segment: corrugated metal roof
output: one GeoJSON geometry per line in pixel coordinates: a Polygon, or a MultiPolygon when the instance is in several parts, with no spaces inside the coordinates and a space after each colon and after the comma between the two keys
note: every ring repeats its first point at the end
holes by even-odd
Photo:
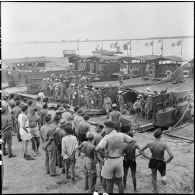
{"type": "Polygon", "coordinates": [[[119,52],[110,51],[106,50],[94,50],[96,51],[92,51],[91,53],[96,54],[108,56],[112,56],[117,53],[119,52]]]}

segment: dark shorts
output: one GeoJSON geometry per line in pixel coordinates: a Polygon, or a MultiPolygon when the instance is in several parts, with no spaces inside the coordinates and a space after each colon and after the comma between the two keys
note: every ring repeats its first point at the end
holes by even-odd
{"type": "Polygon", "coordinates": [[[135,113],[140,113],[141,112],[141,108],[137,108],[136,110],[135,108],[135,113]]]}
{"type": "Polygon", "coordinates": [[[79,132],[78,137],[78,138],[80,142],[87,141],[86,134],[80,134],[79,132]]]}
{"type": "Polygon", "coordinates": [[[136,171],[136,161],[134,160],[125,160],[124,159],[123,164],[124,169],[128,169],[130,166],[131,171],[136,171]]]}
{"type": "Polygon", "coordinates": [[[121,131],[122,133],[126,133],[130,131],[132,129],[128,126],[121,126],[121,131]]]}
{"type": "Polygon", "coordinates": [[[160,172],[161,176],[165,176],[166,174],[166,164],[163,160],[159,160],[152,158],[151,158],[149,162],[149,163],[148,167],[152,169],[156,169],[160,172]]]}

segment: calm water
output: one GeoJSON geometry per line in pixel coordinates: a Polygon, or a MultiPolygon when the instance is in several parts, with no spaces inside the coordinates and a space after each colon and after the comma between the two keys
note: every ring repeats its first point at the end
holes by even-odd
{"type": "MultiPolygon", "coordinates": [[[[2,44],[2,59],[20,58],[27,57],[49,56],[54,57],[62,57],[63,55],[62,51],[64,50],[68,50],[77,49],[78,45],[78,43],[20,43],[14,44],[8,43],[10,44],[2,44]]],[[[89,42],[81,42],[79,45],[79,54],[82,55],[91,55],[91,52],[96,49],[97,44],[100,44],[100,48],[101,48],[103,44],[103,49],[115,51],[115,49],[114,48],[110,48],[110,44],[114,42],[103,42],[99,43],[89,42]]],[[[151,55],[152,53],[152,47],[150,46],[145,46],[146,41],[133,41],[132,44],[132,56],[145,55],[151,55]]],[[[169,55],[176,55],[180,56],[181,54],[181,46],[171,47],[171,43],[179,41],[177,40],[164,40],[164,46],[163,53],[164,56],[169,55]]],[[[183,52],[182,56],[186,59],[190,59],[193,58],[194,52],[194,45],[193,47],[194,40],[192,39],[184,39],[182,48],[183,52]]],[[[156,55],[160,55],[161,53],[161,43],[156,40],[154,42],[153,50],[153,54],[156,55]]],[[[123,49],[123,45],[128,41],[118,42],[121,47],[121,51],[125,54],[122,55],[127,55],[127,51],[123,49]]]]}

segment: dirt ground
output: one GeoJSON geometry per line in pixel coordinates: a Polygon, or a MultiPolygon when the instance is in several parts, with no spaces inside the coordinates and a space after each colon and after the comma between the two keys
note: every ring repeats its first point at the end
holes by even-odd
{"type": "MultiPolygon", "coordinates": [[[[44,151],[40,148],[40,155],[36,156],[34,161],[26,161],[23,157],[22,146],[21,142],[17,142],[16,136],[13,136],[13,151],[18,157],[9,159],[7,156],[3,157],[4,165],[4,182],[2,192],[3,194],[18,193],[88,193],[84,189],[84,176],[82,171],[83,161],[82,157],[77,157],[76,168],[76,182],[77,183],[73,184],[70,179],[67,184],[59,184],[65,177],[64,173],[56,177],[51,177],[45,173],[44,162],[45,154],[44,156],[44,151]]],[[[169,193],[194,194],[194,143],[189,143],[185,141],[171,138],[165,135],[164,134],[162,139],[171,149],[174,155],[174,159],[167,165],[167,183],[165,186],[161,184],[160,175],[158,172],[158,184],[160,193],[169,193]]],[[[137,186],[139,193],[152,193],[151,175],[151,171],[148,167],[148,160],[141,156],[137,156],[137,186]]],[[[134,137],[139,145],[141,147],[147,143],[154,139],[152,132],[149,133],[135,134],[134,137]]],[[[133,193],[133,186],[132,184],[131,173],[129,172],[127,183],[127,189],[124,191],[127,193],[133,193]]],[[[99,181],[99,174],[98,177],[96,187],[96,192],[102,193],[103,189],[99,181]]],[[[57,168],[57,172],[61,173],[61,169],[57,168]]],[[[114,192],[117,193],[117,188],[115,185],[114,192]]],[[[32,152],[30,142],[30,153],[32,152]]]]}

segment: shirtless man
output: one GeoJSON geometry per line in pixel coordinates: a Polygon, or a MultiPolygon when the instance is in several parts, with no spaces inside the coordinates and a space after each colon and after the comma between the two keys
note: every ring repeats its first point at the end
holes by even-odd
{"type": "Polygon", "coordinates": [[[162,133],[161,129],[160,128],[156,130],[155,131],[153,135],[154,135],[155,139],[153,142],[149,143],[140,150],[140,153],[145,157],[150,160],[149,163],[149,168],[151,168],[152,174],[152,182],[153,188],[155,193],[158,193],[157,182],[157,170],[160,172],[163,184],[166,184],[166,163],[168,163],[173,159],[173,155],[171,151],[167,145],[161,141],[162,133]],[[150,157],[144,153],[144,149],[145,151],[148,147],[153,155],[150,157]],[[164,158],[164,153],[166,150],[169,155],[169,157],[166,161],[164,158]]]}
{"type": "Polygon", "coordinates": [[[82,145],[79,145],[78,149],[81,149],[84,154],[85,154],[84,163],[85,182],[85,190],[89,190],[90,193],[95,191],[96,177],[97,179],[96,164],[95,160],[96,154],[95,147],[92,143],[92,141],[94,137],[92,133],[91,132],[87,132],[86,137],[88,141],[85,141],[80,144],[82,145]]]}
{"type": "Polygon", "coordinates": [[[32,140],[32,149],[33,149],[35,154],[36,154],[40,153],[38,151],[40,144],[40,118],[36,113],[37,109],[36,107],[32,107],[30,110],[30,114],[28,116],[29,124],[30,132],[32,137],[31,142],[32,140]]]}
{"type": "Polygon", "coordinates": [[[121,113],[120,112],[115,109],[117,109],[117,105],[115,104],[112,105],[113,110],[110,114],[110,120],[114,122],[116,126],[116,130],[119,131],[120,131],[120,123],[121,113]]]}
{"type": "MultiPolygon", "coordinates": [[[[136,154],[135,156],[136,152],[136,149],[140,150],[140,147],[134,142],[136,141],[132,142],[131,142],[127,144],[123,144],[123,149],[124,159],[123,164],[124,170],[124,174],[123,178],[124,188],[126,188],[126,185],[128,170],[130,166],[132,177],[134,189],[134,193],[135,192],[137,191],[136,182],[136,154]]],[[[133,133],[129,132],[126,134],[129,135],[131,137],[133,137],[133,133]]]]}

